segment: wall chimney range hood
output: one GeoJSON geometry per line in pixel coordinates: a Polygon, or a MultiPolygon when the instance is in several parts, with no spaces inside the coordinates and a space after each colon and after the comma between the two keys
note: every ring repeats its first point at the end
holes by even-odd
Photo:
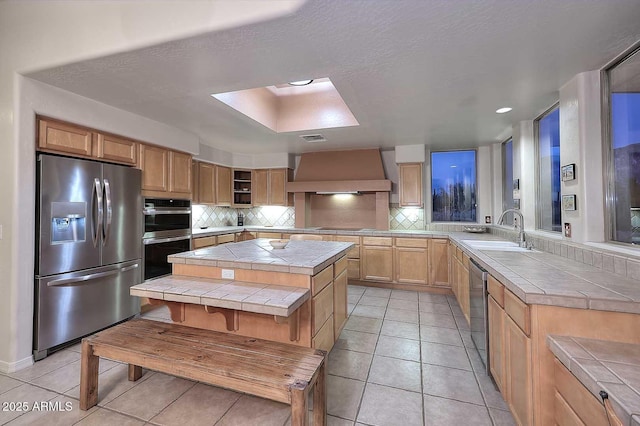
{"type": "Polygon", "coordinates": [[[385,178],[381,155],[378,149],[365,149],[363,150],[337,151],[327,151],[302,154],[295,177],[294,181],[288,184],[287,191],[297,193],[303,192],[324,193],[343,193],[391,191],[391,181],[385,178]]]}
{"type": "Polygon", "coordinates": [[[307,153],[301,155],[294,181],[287,184],[287,191],[294,193],[295,227],[321,226],[326,227],[340,227],[351,226],[357,228],[373,228],[381,230],[389,230],[389,194],[391,190],[391,181],[385,178],[381,155],[378,149],[364,149],[366,150],[330,151],[307,153]],[[357,194],[358,196],[341,199],[323,196],[334,194],[357,194]]]}

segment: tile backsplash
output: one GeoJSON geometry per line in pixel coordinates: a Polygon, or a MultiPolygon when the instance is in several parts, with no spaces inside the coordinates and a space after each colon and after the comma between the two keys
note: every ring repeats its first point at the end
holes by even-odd
{"type": "Polygon", "coordinates": [[[420,208],[411,208],[401,207],[397,204],[390,204],[389,219],[390,230],[423,230],[425,226],[424,221],[424,209],[420,208]]]}
{"type": "Polygon", "coordinates": [[[238,209],[227,207],[223,207],[194,204],[192,210],[192,227],[210,227],[233,226],[237,224],[238,213],[241,212],[244,216],[244,224],[258,226],[275,226],[294,227],[294,207],[269,206],[238,209]]]}
{"type": "MultiPolygon", "coordinates": [[[[640,253],[636,256],[602,248],[584,244],[575,243],[560,239],[547,237],[538,234],[526,233],[526,241],[533,243],[534,249],[554,254],[559,256],[595,267],[604,271],[632,279],[640,281],[640,253]]],[[[489,226],[489,232],[499,237],[516,241],[518,237],[518,233],[516,230],[494,226],[489,226]]]]}

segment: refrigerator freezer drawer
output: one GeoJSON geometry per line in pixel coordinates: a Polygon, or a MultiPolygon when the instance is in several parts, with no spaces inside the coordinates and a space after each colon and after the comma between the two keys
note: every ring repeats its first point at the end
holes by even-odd
{"type": "Polygon", "coordinates": [[[34,353],[38,359],[46,355],[45,351],[56,346],[92,333],[135,315],[139,312],[139,299],[130,295],[130,287],[141,282],[141,273],[142,267],[141,258],[133,261],[71,273],[57,275],[36,279],[36,297],[34,333],[34,353]]]}

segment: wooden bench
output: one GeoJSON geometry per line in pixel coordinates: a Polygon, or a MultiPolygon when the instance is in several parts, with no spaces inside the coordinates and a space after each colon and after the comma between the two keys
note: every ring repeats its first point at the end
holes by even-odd
{"type": "Polygon", "coordinates": [[[291,425],[308,425],[308,402],[310,389],[314,386],[313,399],[314,425],[326,425],[326,377],[325,360],[326,352],[292,345],[172,324],[140,319],[134,319],[85,338],[82,342],[80,397],[80,409],[87,410],[98,403],[98,376],[99,356],[129,364],[128,380],[135,381],[142,377],[142,367],[153,370],[261,397],[291,405],[291,425]]]}

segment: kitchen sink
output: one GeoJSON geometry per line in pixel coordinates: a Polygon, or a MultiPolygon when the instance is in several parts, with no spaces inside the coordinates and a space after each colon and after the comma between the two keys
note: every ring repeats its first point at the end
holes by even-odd
{"type": "Polygon", "coordinates": [[[535,252],[536,250],[520,247],[517,243],[509,241],[483,240],[462,240],[463,243],[476,250],[502,251],[523,252],[535,252]]]}

